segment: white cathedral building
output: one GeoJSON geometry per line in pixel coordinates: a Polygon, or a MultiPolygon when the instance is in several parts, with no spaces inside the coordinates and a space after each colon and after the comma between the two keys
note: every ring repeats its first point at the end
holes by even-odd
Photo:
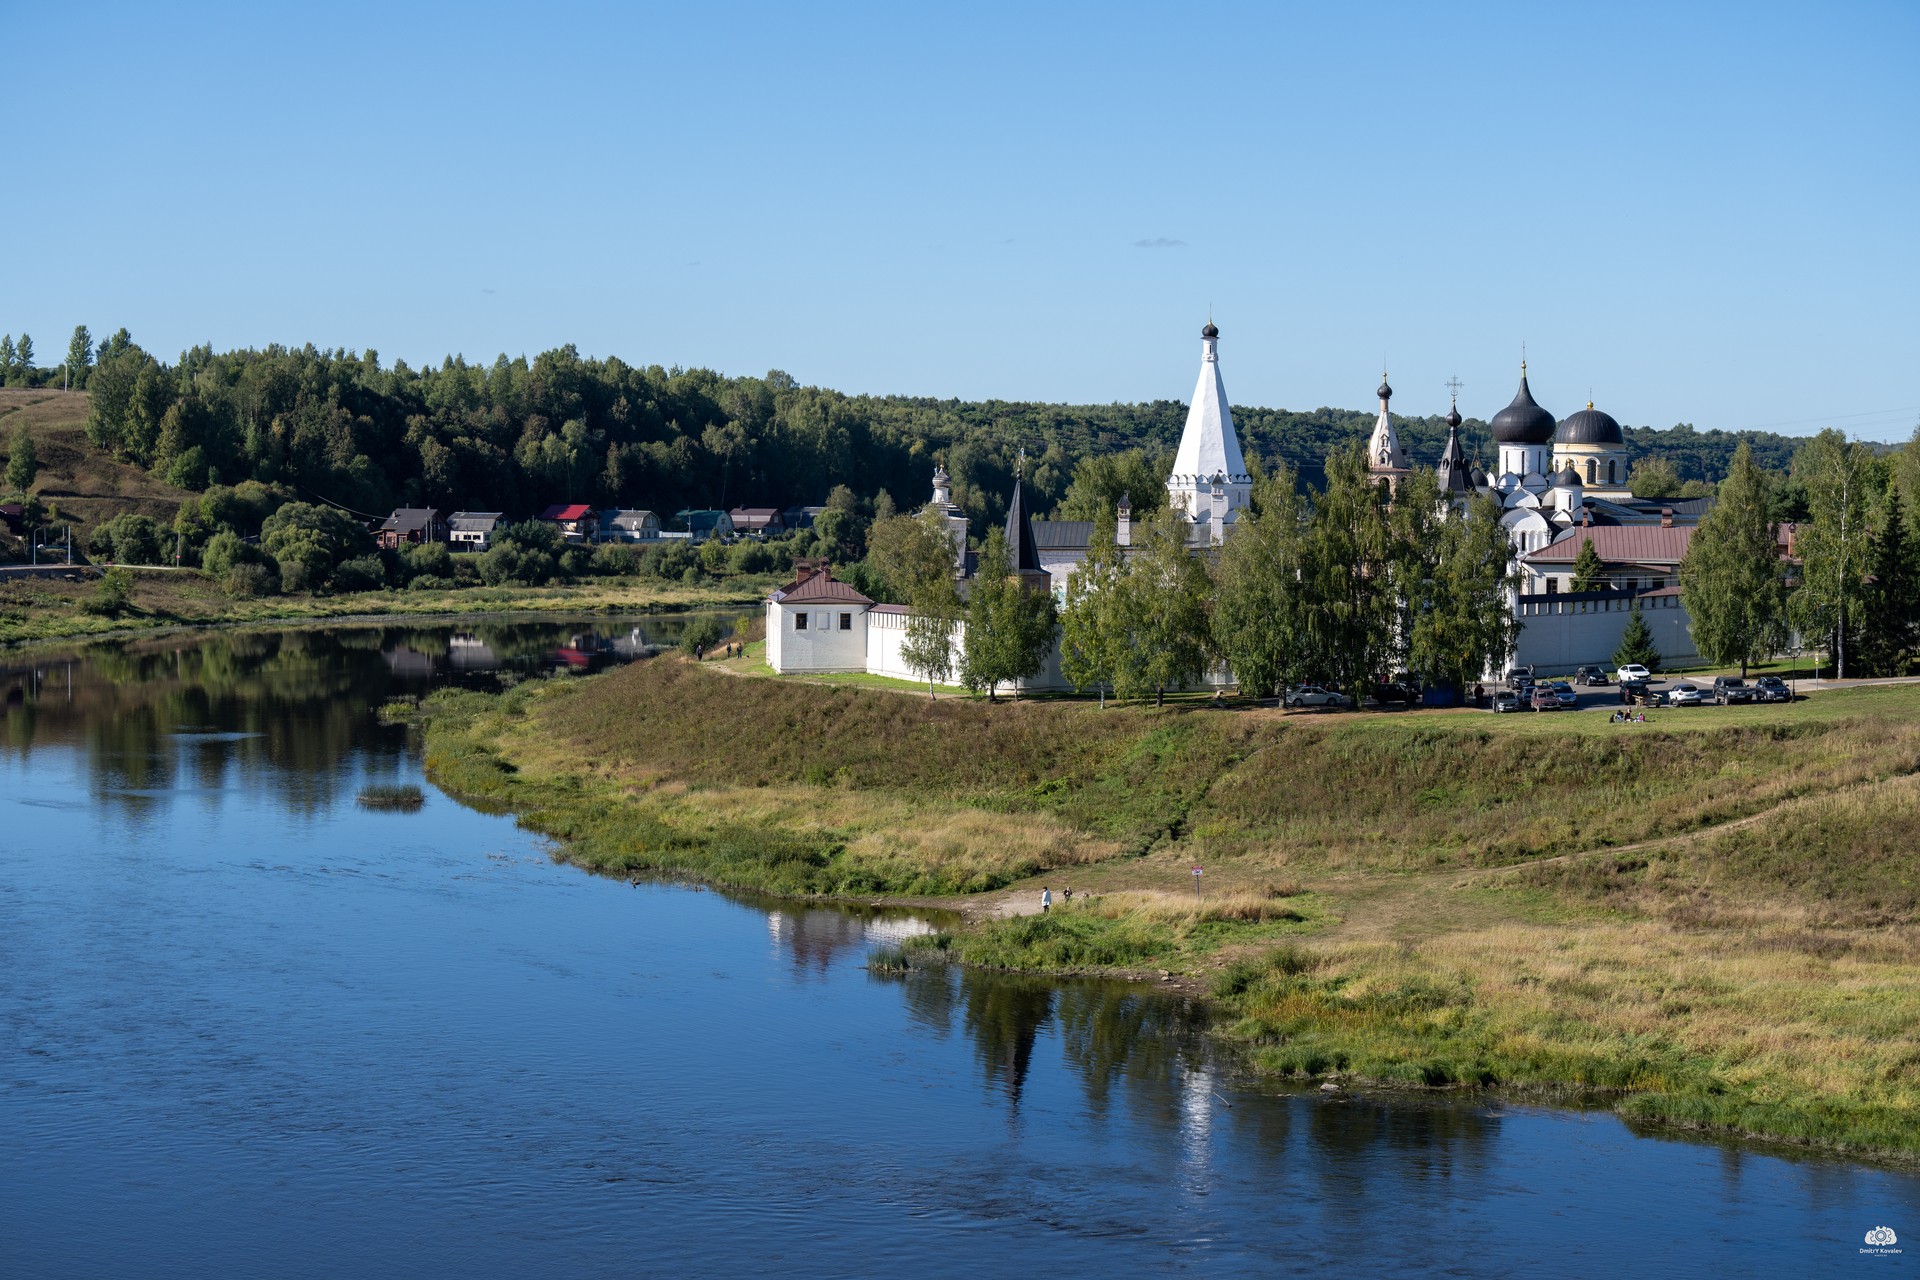
{"type": "MultiPolygon", "coordinates": [[[[1638,500],[1627,486],[1628,450],[1620,423],[1591,404],[1561,422],[1533,399],[1523,361],[1518,392],[1489,422],[1497,452],[1496,471],[1489,474],[1470,458],[1461,440],[1457,399],[1446,418],[1450,432],[1434,471],[1442,496],[1460,510],[1478,495],[1494,500],[1515,550],[1523,581],[1511,604],[1522,626],[1515,659],[1550,674],[1588,663],[1607,664],[1635,607],[1652,627],[1656,647],[1669,662],[1696,657],[1678,592],[1678,564],[1707,501],[1638,500]],[[1572,592],[1572,565],[1585,541],[1592,541],[1607,567],[1604,590],[1572,592]]],[[[900,655],[907,620],[904,606],[878,604],[823,569],[802,573],[766,601],[767,660],[776,672],[864,672],[918,681],[900,655]]],[[[1234,427],[1219,360],[1219,330],[1210,320],[1203,329],[1200,372],[1167,485],[1171,505],[1189,524],[1188,542],[1197,550],[1222,544],[1251,503],[1252,479],[1234,427]]],[[[1031,521],[1026,514],[1022,481],[1016,478],[1007,518],[1006,539],[1016,572],[1038,583],[1043,575],[1063,598],[1069,576],[1087,555],[1092,522],[1031,521]]],[[[1413,469],[1388,409],[1393,392],[1383,376],[1368,454],[1372,474],[1395,488],[1413,469]]],[[[955,543],[957,572],[966,572],[966,517],[951,500],[949,476],[937,466],[929,507],[941,515],[955,543]]],[[[1028,688],[1067,689],[1056,649],[1028,688]]],[[[1117,542],[1131,546],[1131,513],[1123,497],[1117,515],[1117,542]]]]}

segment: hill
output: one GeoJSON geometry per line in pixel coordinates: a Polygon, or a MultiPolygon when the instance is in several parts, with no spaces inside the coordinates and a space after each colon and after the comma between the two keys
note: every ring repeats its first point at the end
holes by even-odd
{"type": "Polygon", "coordinates": [[[663,871],[799,895],[988,895],[938,899],[972,921],[935,945],[971,964],[1064,972],[1173,972],[1216,1000],[1219,1032],[1266,1072],[1432,1086],[1498,1085],[1600,1096],[1636,1117],[1910,1158],[1920,1157],[1920,1087],[1906,1066],[1920,1050],[1920,855],[1905,838],[1919,804],[1920,686],[1826,692],[1788,707],[1727,708],[1617,727],[1600,716],[1496,717],[1464,711],[1292,716],[1259,709],[1137,708],[1054,701],[1004,706],[774,678],[663,659],[564,686],[527,686],[501,697],[437,694],[427,734],[427,767],[440,785],[564,840],[568,858],[613,875],[663,871]],[[1045,916],[1031,914],[1042,883],[1076,897],[1045,916]],[[1205,867],[1203,897],[1188,872],[1205,867]]]}
{"type": "Polygon", "coordinates": [[[169,525],[182,502],[193,496],[136,465],[117,459],[94,446],[86,437],[89,397],[83,392],[63,393],[54,389],[0,388],[0,448],[4,448],[23,426],[33,440],[41,469],[30,491],[49,509],[53,523],[73,522],[76,547],[83,543],[86,530],[122,512],[137,512],[169,525]]]}

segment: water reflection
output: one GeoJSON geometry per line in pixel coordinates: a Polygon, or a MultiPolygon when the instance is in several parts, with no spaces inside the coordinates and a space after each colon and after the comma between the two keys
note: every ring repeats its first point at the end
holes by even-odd
{"type": "Polygon", "coordinates": [[[36,652],[0,663],[0,749],[25,755],[45,746],[82,749],[90,795],[136,820],[150,819],[178,794],[209,796],[242,784],[266,787],[297,817],[335,804],[359,779],[396,773],[408,748],[405,731],[376,723],[375,710],[390,698],[415,697],[443,684],[492,689],[527,678],[600,670],[676,643],[691,614],[657,618],[558,622],[494,621],[455,626],[418,624],[179,634],[89,645],[68,653],[36,652]]]}

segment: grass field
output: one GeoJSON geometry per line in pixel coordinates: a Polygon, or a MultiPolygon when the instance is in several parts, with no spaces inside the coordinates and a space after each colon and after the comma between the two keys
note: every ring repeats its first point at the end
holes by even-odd
{"type": "Polygon", "coordinates": [[[1160,710],[1044,700],[1002,705],[904,691],[753,676],[752,653],[725,667],[665,659],[563,686],[528,685],[500,698],[442,694],[429,708],[429,768],[437,782],[560,838],[570,859],[615,874],[665,870],[785,893],[958,898],[969,925],[932,945],[969,964],[1057,972],[1168,973],[1216,1002],[1220,1034],[1266,1072],[1430,1086],[1498,1086],[1611,1095],[1632,1116],[1902,1159],[1920,1158],[1920,841],[1920,686],[1827,690],[1792,705],[1657,713],[1649,725],[1613,725],[1599,712],[1516,718],[1458,711],[1323,715],[1188,705],[1160,710]],[[1043,918],[1033,914],[1041,884],[1077,892],[1043,918]]]}
{"type": "Polygon", "coordinates": [[[166,484],[136,466],[114,460],[87,444],[84,428],[89,405],[84,392],[63,393],[55,389],[0,388],[0,448],[24,425],[34,442],[41,469],[32,490],[62,517],[73,522],[77,545],[94,525],[123,512],[141,513],[169,525],[182,502],[192,495],[166,484]]]}

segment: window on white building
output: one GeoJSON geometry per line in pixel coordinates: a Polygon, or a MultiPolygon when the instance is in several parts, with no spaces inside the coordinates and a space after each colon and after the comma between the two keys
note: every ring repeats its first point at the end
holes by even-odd
{"type": "Polygon", "coordinates": [[[795,613],[795,631],[807,630],[808,625],[808,615],[804,611],[795,613]]]}
{"type": "Polygon", "coordinates": [[[1554,577],[1548,577],[1546,580],[1546,593],[1550,595],[1558,593],[1559,587],[1559,579],[1554,577]]]}
{"type": "Polygon", "coordinates": [[[842,612],[839,616],[839,630],[844,631],[850,631],[852,615],[850,612],[842,612]]]}

